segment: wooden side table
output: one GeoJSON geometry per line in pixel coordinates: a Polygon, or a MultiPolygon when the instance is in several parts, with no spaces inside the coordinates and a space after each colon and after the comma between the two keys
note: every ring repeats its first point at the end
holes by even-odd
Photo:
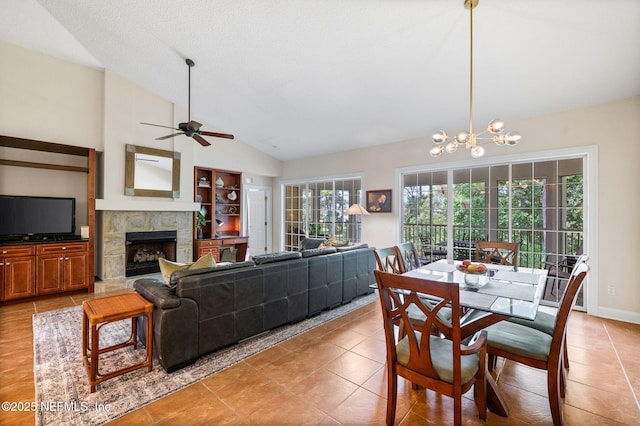
{"type": "Polygon", "coordinates": [[[126,294],[83,301],[83,319],[82,334],[83,360],[89,379],[91,393],[95,392],[97,384],[109,379],[147,366],[150,373],[152,368],[153,305],[137,293],[128,293],[126,294]],[[129,346],[133,346],[137,350],[137,323],[136,318],[143,315],[146,319],[146,357],[142,362],[105,374],[99,373],[99,355],[108,352],[129,346]],[[132,332],[130,337],[127,341],[104,348],[99,348],[99,331],[105,324],[126,319],[131,319],[132,325],[132,332]]]}

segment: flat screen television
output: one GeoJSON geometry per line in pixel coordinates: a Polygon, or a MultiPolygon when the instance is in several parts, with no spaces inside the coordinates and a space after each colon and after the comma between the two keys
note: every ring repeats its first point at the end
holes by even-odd
{"type": "Polygon", "coordinates": [[[45,238],[67,237],[75,234],[75,198],[40,197],[32,196],[20,196],[0,195],[0,238],[4,239],[45,238]]]}

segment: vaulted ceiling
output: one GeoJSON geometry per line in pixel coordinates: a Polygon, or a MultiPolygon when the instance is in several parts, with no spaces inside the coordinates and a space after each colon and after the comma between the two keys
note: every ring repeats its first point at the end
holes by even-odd
{"type": "MultiPolygon", "coordinates": [[[[141,86],[187,109],[187,58],[193,59],[191,113],[216,127],[208,130],[235,134],[237,139],[282,160],[292,159],[423,137],[443,128],[451,133],[469,126],[469,13],[459,0],[0,0],[0,40],[92,67],[110,69],[141,86]]],[[[474,12],[474,125],[478,128],[497,116],[509,121],[640,95],[640,0],[482,0],[474,12]]]]}

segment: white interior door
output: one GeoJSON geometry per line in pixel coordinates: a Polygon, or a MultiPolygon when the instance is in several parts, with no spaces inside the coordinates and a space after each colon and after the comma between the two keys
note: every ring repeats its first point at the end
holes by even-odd
{"type": "Polygon", "coordinates": [[[271,211],[271,187],[252,187],[245,184],[245,192],[247,195],[246,206],[247,204],[247,234],[249,238],[249,245],[248,256],[258,255],[259,254],[268,253],[272,251],[272,243],[271,239],[272,229],[270,213],[271,211]]]}

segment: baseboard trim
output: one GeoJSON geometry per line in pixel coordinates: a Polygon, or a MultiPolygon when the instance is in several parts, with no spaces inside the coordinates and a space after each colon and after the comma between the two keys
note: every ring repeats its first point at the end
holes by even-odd
{"type": "Polygon", "coordinates": [[[592,315],[604,318],[626,322],[640,324],[640,313],[636,312],[622,310],[610,308],[603,307],[599,307],[597,313],[593,313],[592,315]]]}

